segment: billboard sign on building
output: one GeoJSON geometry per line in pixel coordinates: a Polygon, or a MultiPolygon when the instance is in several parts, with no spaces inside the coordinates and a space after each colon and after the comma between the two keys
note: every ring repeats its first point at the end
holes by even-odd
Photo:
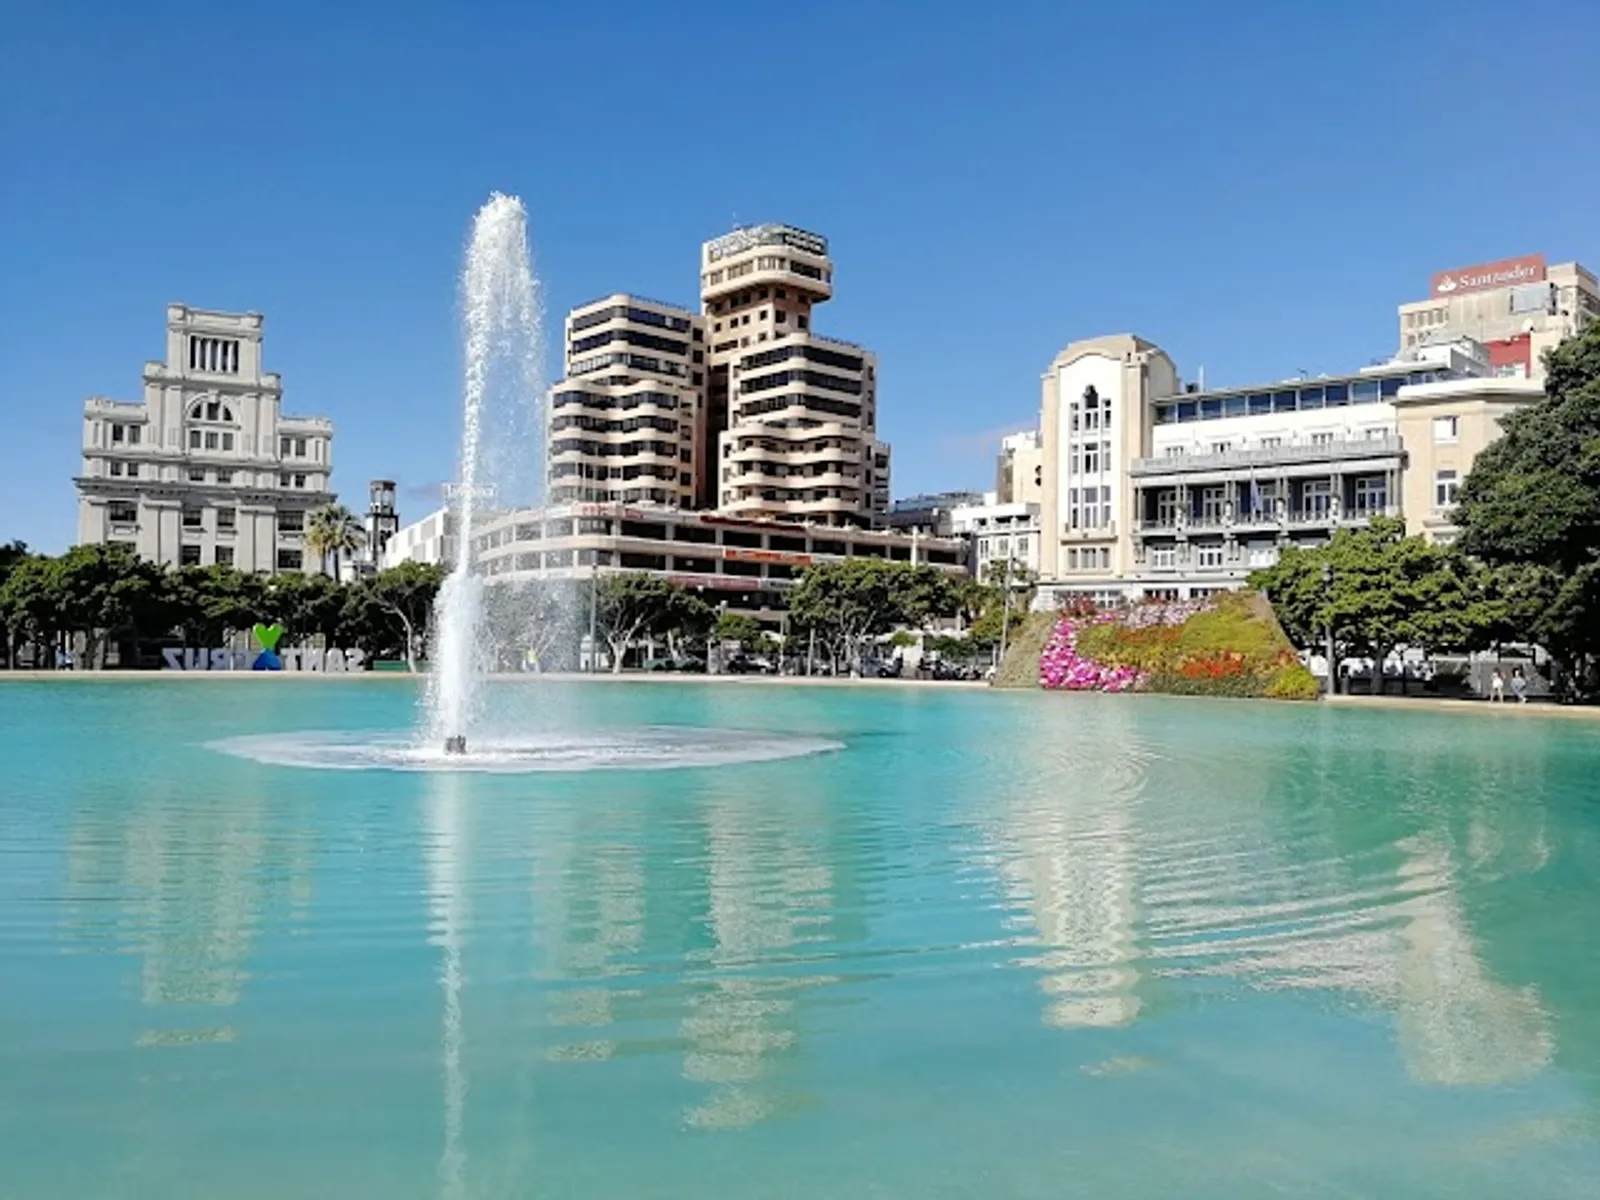
{"type": "Polygon", "coordinates": [[[1436,273],[1432,278],[1429,295],[1434,298],[1446,298],[1456,295],[1504,287],[1541,282],[1546,279],[1546,263],[1542,253],[1436,273]]]}

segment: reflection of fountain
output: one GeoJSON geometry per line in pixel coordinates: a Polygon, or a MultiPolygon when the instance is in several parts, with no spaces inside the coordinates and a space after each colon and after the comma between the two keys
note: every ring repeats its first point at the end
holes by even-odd
{"type": "Polygon", "coordinates": [[[441,982],[443,993],[442,1043],[443,1105],[443,1146],[438,1170],[442,1197],[452,1200],[465,1194],[465,1157],[462,1140],[467,1080],[462,1061],[463,1039],[461,996],[463,986],[462,943],[468,912],[462,876],[465,848],[459,777],[442,773],[434,782],[429,802],[426,856],[431,920],[431,940],[442,949],[441,982]]]}
{"type": "Polygon", "coordinates": [[[449,490],[454,519],[456,559],[438,597],[428,700],[427,736],[432,745],[469,735],[475,716],[477,686],[485,665],[483,581],[475,566],[475,529],[489,502],[506,505],[537,496],[518,496],[519,488],[542,479],[542,448],[530,444],[539,429],[540,312],[537,287],[529,261],[525,208],[519,199],[495,193],[476,215],[461,284],[465,341],[463,416],[459,482],[449,490]]]}

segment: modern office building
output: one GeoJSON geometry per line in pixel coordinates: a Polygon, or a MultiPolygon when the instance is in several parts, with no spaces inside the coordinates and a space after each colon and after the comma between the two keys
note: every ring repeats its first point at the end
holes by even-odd
{"type": "Polygon", "coordinates": [[[565,378],[550,391],[548,410],[549,497],[553,503],[616,502],[698,508],[712,503],[706,483],[705,349],[703,320],[684,308],[619,292],[573,309],[565,321],[565,378]]]}
{"type": "Polygon", "coordinates": [[[914,530],[939,536],[951,536],[953,532],[953,515],[958,509],[984,504],[987,498],[984,493],[971,491],[953,491],[940,493],[920,494],[894,501],[885,512],[878,515],[876,523],[879,527],[904,531],[914,530]]]}
{"type": "Polygon", "coordinates": [[[1204,390],[1181,383],[1169,357],[1154,344],[1129,334],[1075,343],[1058,355],[1042,380],[1041,430],[1043,494],[1040,507],[1042,595],[1086,594],[1101,603],[1201,595],[1240,586],[1252,570],[1272,564],[1286,546],[1323,544],[1338,528],[1360,527],[1378,515],[1405,516],[1409,530],[1448,541],[1456,487],[1480,449],[1499,436],[1501,418],[1543,396],[1537,380],[1499,376],[1486,347],[1468,338],[1419,345],[1393,360],[1347,375],[1296,379],[1252,387],[1204,390]]]}
{"type": "Polygon", "coordinates": [[[81,473],[75,480],[79,503],[78,543],[124,545],[146,559],[171,566],[227,564],[251,572],[315,571],[318,564],[303,548],[306,512],[334,500],[331,485],[333,426],[326,418],[283,415],[280,376],[262,369],[263,316],[199,310],[176,304],[167,307],[166,358],[145,364],[142,402],[121,402],[95,396],[85,402],[81,473]]]}
{"type": "Polygon", "coordinates": [[[1486,347],[1494,374],[1538,379],[1543,376],[1542,353],[1600,318],[1600,288],[1593,274],[1575,261],[1548,266],[1542,253],[1435,273],[1431,278],[1428,299],[1399,305],[1399,352],[1467,337],[1486,347]]]}
{"type": "Polygon", "coordinates": [[[379,558],[379,569],[387,569],[409,562],[438,566],[448,566],[454,562],[456,555],[455,523],[454,516],[448,508],[440,508],[417,521],[397,529],[387,542],[379,558]]]}
{"type": "Polygon", "coordinates": [[[475,555],[487,577],[588,580],[596,574],[643,572],[713,596],[719,603],[776,624],[785,608],[784,594],[805,567],[821,562],[863,557],[932,565],[956,572],[966,571],[967,551],[962,540],[886,531],[613,504],[577,504],[501,513],[485,519],[475,555]]]}
{"type": "Polygon", "coordinates": [[[889,505],[889,447],[876,439],[876,358],[856,344],[820,336],[813,327],[814,307],[832,296],[833,267],[825,238],[784,224],[743,227],[702,246],[701,299],[709,347],[707,404],[708,427],[715,432],[715,458],[703,487],[723,512],[745,516],[783,518],[833,525],[864,525],[889,505]]]}

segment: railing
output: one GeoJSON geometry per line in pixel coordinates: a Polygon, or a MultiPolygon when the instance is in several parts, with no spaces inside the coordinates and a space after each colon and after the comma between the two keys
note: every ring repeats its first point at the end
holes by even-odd
{"type": "Polygon", "coordinates": [[[1403,452],[1403,443],[1397,435],[1387,434],[1382,437],[1346,439],[1329,443],[1300,443],[1199,455],[1176,455],[1133,459],[1129,474],[1136,476],[1176,474],[1270,466],[1281,466],[1339,462],[1381,457],[1395,457],[1403,452]]]}
{"type": "Polygon", "coordinates": [[[1328,526],[1364,523],[1376,517],[1397,517],[1401,515],[1398,506],[1353,506],[1335,511],[1333,507],[1285,510],[1281,512],[1163,517],[1135,521],[1134,530],[1141,533],[1169,533],[1258,528],[1281,528],[1293,526],[1328,526]]]}

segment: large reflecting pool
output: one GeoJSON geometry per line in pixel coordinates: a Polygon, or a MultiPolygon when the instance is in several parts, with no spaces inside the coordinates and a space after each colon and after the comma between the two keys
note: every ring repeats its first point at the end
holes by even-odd
{"type": "Polygon", "coordinates": [[[598,733],[683,725],[806,745],[797,757],[715,756],[662,769],[469,773],[309,768],[261,743],[408,726],[417,705],[411,682],[257,679],[0,685],[0,1196],[81,1197],[1585,1197],[1600,1196],[1600,724],[1492,712],[1452,714],[909,688],[616,683],[505,684],[494,700],[506,730],[598,733]]]}

